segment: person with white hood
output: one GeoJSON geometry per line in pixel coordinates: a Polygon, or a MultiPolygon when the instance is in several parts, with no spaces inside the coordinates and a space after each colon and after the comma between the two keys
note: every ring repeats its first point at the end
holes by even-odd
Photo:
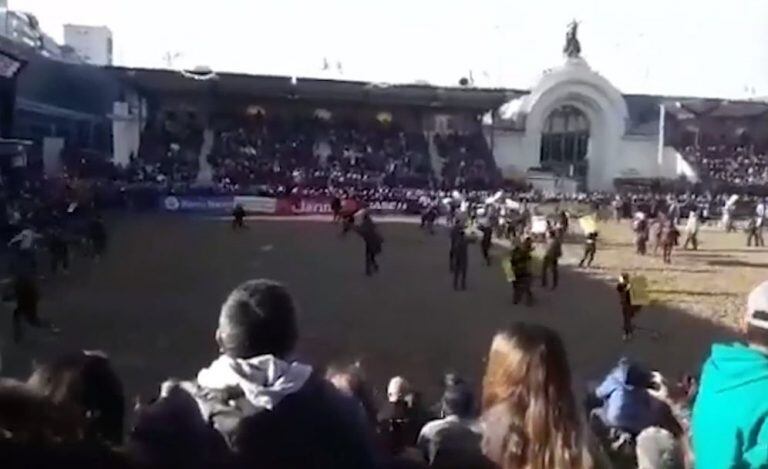
{"type": "MultiPolygon", "coordinates": [[[[197,417],[211,426],[223,437],[238,467],[263,467],[273,469],[367,468],[375,465],[372,448],[359,405],[353,399],[343,395],[309,365],[290,360],[298,337],[295,305],[289,292],[279,283],[264,279],[247,281],[233,290],[223,304],[215,337],[221,353],[209,366],[200,370],[195,381],[177,383],[175,387],[190,394],[197,403],[200,413],[197,417]]],[[[180,423],[176,431],[183,434],[189,425],[180,423]]],[[[174,422],[162,422],[165,429],[174,422]]],[[[152,433],[145,425],[145,433],[152,433]]]]}
{"type": "Polygon", "coordinates": [[[693,250],[698,250],[698,232],[700,227],[700,223],[698,214],[698,210],[690,210],[685,229],[686,237],[685,241],[683,245],[683,249],[687,250],[690,242],[693,250]]]}

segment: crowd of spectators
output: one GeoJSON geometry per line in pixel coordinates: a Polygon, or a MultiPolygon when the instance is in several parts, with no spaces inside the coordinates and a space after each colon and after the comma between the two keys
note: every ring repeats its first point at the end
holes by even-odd
{"type": "Polygon", "coordinates": [[[763,151],[758,150],[753,146],[711,145],[701,147],[689,146],[684,149],[683,154],[686,159],[697,167],[703,179],[709,179],[726,183],[734,187],[755,186],[765,185],[768,181],[768,155],[763,151]]]}
{"type": "Polygon", "coordinates": [[[239,190],[256,185],[306,185],[312,187],[341,185],[350,186],[428,187],[433,178],[426,143],[422,134],[407,132],[394,123],[374,121],[365,125],[350,121],[336,122],[318,117],[288,120],[276,118],[268,119],[259,114],[246,121],[223,122],[216,134],[214,146],[209,158],[216,182],[223,187],[239,190]]]}
{"type": "Polygon", "coordinates": [[[157,398],[128,410],[123,384],[104,353],[77,352],[38,363],[27,381],[0,379],[0,451],[3,467],[239,467],[276,469],[327,468],[592,468],[599,467],[682,468],[699,467],[764,467],[768,462],[768,402],[764,399],[768,392],[768,281],[755,289],[748,298],[743,343],[714,345],[699,380],[689,375],[674,383],[624,357],[596,386],[581,392],[575,391],[567,352],[558,333],[544,326],[517,322],[497,332],[491,341],[482,382],[475,386],[455,374],[445,375],[443,395],[434,406],[426,405],[404,376],[391,378],[384,401],[379,403],[361,365],[333,366],[324,371],[291,358],[300,336],[293,297],[281,284],[267,280],[250,280],[235,288],[223,302],[214,335],[220,353],[191,380],[169,379],[160,385],[157,398]]]}
{"type": "Polygon", "coordinates": [[[493,156],[482,134],[478,132],[470,133],[458,133],[454,132],[446,135],[435,134],[434,142],[440,156],[444,161],[442,172],[443,179],[448,187],[459,187],[471,189],[479,189],[493,186],[498,180],[493,156]]]}

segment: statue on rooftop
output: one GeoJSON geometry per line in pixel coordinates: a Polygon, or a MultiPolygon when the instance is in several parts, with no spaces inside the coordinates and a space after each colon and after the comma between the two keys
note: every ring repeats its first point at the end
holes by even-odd
{"type": "Polygon", "coordinates": [[[578,23],[575,19],[568,25],[568,29],[566,35],[566,41],[565,45],[563,49],[563,53],[569,58],[579,58],[581,53],[581,46],[577,36],[578,30],[578,23]]]}

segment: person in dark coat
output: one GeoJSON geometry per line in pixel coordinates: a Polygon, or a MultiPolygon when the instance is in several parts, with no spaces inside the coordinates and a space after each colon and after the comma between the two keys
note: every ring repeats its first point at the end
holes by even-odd
{"type": "Polygon", "coordinates": [[[333,215],[333,222],[337,221],[341,218],[342,202],[340,198],[335,194],[332,199],[330,204],[333,215]]]}
{"type": "Polygon", "coordinates": [[[635,234],[635,240],[636,254],[645,255],[647,251],[647,244],[649,236],[649,228],[648,221],[644,215],[640,215],[633,223],[633,230],[635,234]]]}
{"type": "Polygon", "coordinates": [[[233,218],[232,223],[232,228],[236,230],[237,229],[241,229],[245,228],[244,220],[246,215],[246,212],[241,204],[237,204],[234,208],[232,214],[233,218]]]}
{"type": "Polygon", "coordinates": [[[559,259],[562,255],[562,244],[560,234],[555,230],[549,230],[547,233],[547,243],[543,257],[541,277],[541,283],[542,287],[547,287],[549,273],[551,273],[552,279],[552,289],[557,288],[559,279],[558,270],[558,265],[559,259]]]}
{"type": "Polygon", "coordinates": [[[590,267],[594,259],[596,252],[596,241],[598,234],[597,232],[591,232],[586,235],[584,245],[584,251],[583,256],[579,263],[579,267],[583,267],[586,262],[586,267],[590,267]]]}
{"type": "Polygon", "coordinates": [[[512,272],[514,276],[513,285],[513,303],[517,304],[525,297],[526,304],[530,306],[533,302],[533,296],[531,290],[531,277],[532,245],[532,241],[530,237],[525,237],[523,241],[515,246],[512,251],[510,260],[512,272]]]}
{"type": "Polygon", "coordinates": [[[59,228],[53,228],[48,235],[48,246],[51,262],[51,270],[53,274],[56,274],[60,267],[66,275],[68,273],[69,265],[69,253],[68,246],[63,234],[59,228]]]}
{"type": "Polygon", "coordinates": [[[89,222],[88,230],[89,238],[91,242],[93,255],[97,259],[103,256],[106,248],[107,238],[106,229],[103,220],[98,214],[89,222]]]}
{"type": "Polygon", "coordinates": [[[434,234],[434,224],[438,216],[438,209],[436,205],[431,202],[423,212],[421,218],[421,228],[425,230],[430,234],[434,234]]]}
{"type": "Polygon", "coordinates": [[[23,337],[23,329],[22,322],[25,321],[30,325],[39,328],[46,329],[54,333],[59,331],[50,323],[40,318],[38,312],[39,292],[34,275],[21,274],[14,277],[14,290],[16,301],[16,307],[13,313],[13,332],[14,342],[19,343],[23,337]]]}
{"type": "Polygon", "coordinates": [[[356,231],[363,239],[365,246],[365,273],[369,276],[379,271],[379,266],[376,257],[381,253],[382,249],[383,240],[378,230],[369,213],[365,212],[359,227],[355,227],[356,231]]]}
{"type": "Polygon", "coordinates": [[[453,273],[454,263],[454,248],[461,233],[463,233],[464,227],[460,220],[456,220],[453,224],[450,231],[450,238],[449,261],[449,272],[453,273]]]}
{"type": "Polygon", "coordinates": [[[661,237],[663,260],[666,263],[671,263],[671,254],[674,246],[678,244],[679,232],[676,227],[671,221],[667,221],[661,229],[661,237]]]}
{"type": "Polygon", "coordinates": [[[558,214],[558,227],[563,235],[568,234],[569,224],[569,219],[566,210],[560,210],[558,214]]]}
{"type": "Polygon", "coordinates": [[[760,247],[758,235],[757,219],[754,217],[750,217],[746,226],[745,231],[747,235],[747,247],[751,247],[754,239],[754,243],[755,247],[760,247]]]}
{"type": "Polygon", "coordinates": [[[479,228],[482,234],[480,246],[483,257],[486,263],[489,267],[491,264],[490,250],[492,243],[492,238],[493,230],[490,225],[481,225],[479,228]]]}
{"type": "Polygon", "coordinates": [[[466,280],[468,265],[468,246],[473,240],[467,236],[464,230],[460,230],[457,234],[453,244],[451,259],[452,260],[453,286],[454,290],[466,290],[466,280]]]}
{"type": "Polygon", "coordinates": [[[616,286],[616,289],[618,293],[622,317],[622,322],[623,340],[627,341],[633,336],[634,328],[632,321],[634,317],[641,308],[641,306],[632,304],[631,287],[629,274],[626,273],[622,273],[616,286]]]}
{"type": "MultiPolygon", "coordinates": [[[[184,405],[177,414],[166,412],[171,418],[147,422],[140,419],[136,424],[143,432],[131,442],[140,447],[152,446],[152,434],[174,435],[172,440],[193,442],[186,452],[204,451],[207,456],[215,455],[216,436],[224,440],[233,466],[278,469],[365,469],[377,466],[362,407],[353,398],[343,395],[310,365],[291,360],[298,337],[294,300],[283,285],[264,279],[245,282],[231,292],[222,306],[215,337],[221,353],[208,367],[201,369],[194,381],[169,382],[164,385],[164,395],[158,402],[166,406],[171,396],[184,405]],[[205,429],[215,429],[213,435],[205,429]],[[192,402],[183,396],[192,396],[192,402]]],[[[153,446],[162,453],[164,447],[153,446]]]]}

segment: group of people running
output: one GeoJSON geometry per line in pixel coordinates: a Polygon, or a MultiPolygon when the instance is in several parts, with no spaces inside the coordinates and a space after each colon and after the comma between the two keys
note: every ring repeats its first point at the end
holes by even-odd
{"type": "Polygon", "coordinates": [[[39,267],[38,258],[41,253],[47,254],[50,264],[50,275],[68,274],[73,247],[80,247],[86,256],[98,260],[103,256],[107,243],[107,231],[101,214],[94,212],[82,216],[69,213],[69,220],[64,217],[55,218],[53,222],[46,226],[37,227],[32,224],[21,226],[18,232],[8,243],[10,256],[9,271],[11,277],[10,288],[6,293],[6,298],[12,297],[16,303],[13,313],[13,341],[18,344],[24,337],[24,323],[31,326],[48,330],[53,333],[58,333],[58,328],[40,316],[39,312],[40,292],[40,280],[45,278],[46,272],[39,267]]]}

